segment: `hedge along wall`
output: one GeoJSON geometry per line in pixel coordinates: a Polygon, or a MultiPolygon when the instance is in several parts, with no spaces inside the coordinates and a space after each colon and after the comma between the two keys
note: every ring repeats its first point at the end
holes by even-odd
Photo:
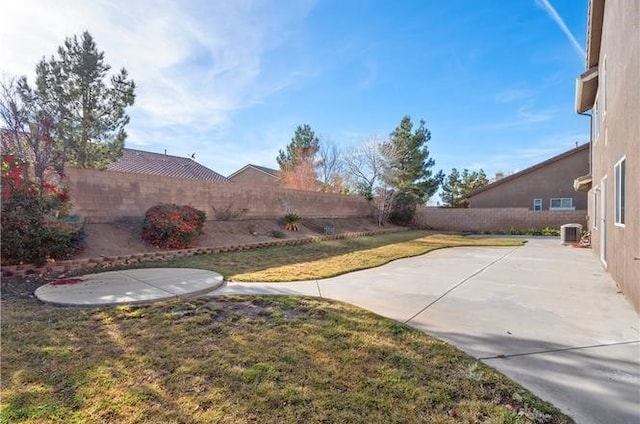
{"type": "Polygon", "coordinates": [[[526,208],[448,208],[424,207],[417,210],[413,223],[418,227],[446,231],[480,232],[487,231],[502,231],[512,229],[541,229],[546,227],[560,229],[561,225],[572,223],[581,224],[586,229],[587,210],[567,211],[533,211],[526,208]]]}
{"type": "Polygon", "coordinates": [[[88,169],[68,168],[66,172],[66,181],[76,213],[90,223],[105,223],[124,218],[142,218],[149,208],[159,203],[172,203],[190,205],[207,213],[208,219],[214,219],[213,206],[218,210],[223,210],[230,206],[232,210],[247,209],[246,218],[278,218],[287,213],[295,213],[304,217],[333,217],[338,218],[371,216],[371,207],[368,201],[362,197],[336,194],[283,189],[269,187],[247,186],[235,183],[219,183],[196,180],[88,169]]]}

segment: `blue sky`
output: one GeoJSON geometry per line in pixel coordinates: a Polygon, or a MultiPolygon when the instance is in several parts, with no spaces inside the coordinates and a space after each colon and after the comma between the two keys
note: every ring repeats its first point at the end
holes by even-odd
{"type": "Polygon", "coordinates": [[[186,156],[196,153],[196,160],[226,176],[250,162],[276,168],[276,153],[288,144],[297,126],[307,122],[325,142],[347,149],[375,137],[385,138],[407,114],[417,123],[422,118],[433,134],[429,149],[438,169],[484,169],[490,177],[497,171],[513,173],[588,141],[588,119],[574,114],[574,79],[584,70],[587,0],[525,0],[491,1],[463,0],[194,0],[178,1],[144,0],[127,1],[115,0],[23,0],[3,3],[0,19],[0,70],[5,76],[26,75],[32,79],[36,62],[44,55],[51,56],[66,37],[89,29],[112,68],[126,67],[138,86],[136,104],[130,111],[127,147],[186,156]]]}

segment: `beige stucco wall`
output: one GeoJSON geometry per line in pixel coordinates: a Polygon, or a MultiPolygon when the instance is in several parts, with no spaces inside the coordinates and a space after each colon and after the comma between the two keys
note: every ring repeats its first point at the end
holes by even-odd
{"type": "Polygon", "coordinates": [[[573,198],[573,204],[576,210],[587,210],[587,194],[583,192],[576,192],[573,188],[574,179],[588,173],[589,167],[588,163],[589,149],[586,148],[525,174],[498,184],[471,197],[469,204],[469,208],[522,208],[533,209],[533,200],[537,198],[543,199],[543,210],[549,210],[551,198],[573,198]]]}
{"type": "Polygon", "coordinates": [[[599,137],[594,136],[593,149],[593,185],[589,195],[589,213],[592,229],[593,253],[603,258],[603,265],[640,313],[640,1],[607,0],[604,8],[603,32],[599,63],[599,89],[601,93],[604,80],[606,85],[606,113],[601,113],[599,137]],[[626,217],[624,226],[616,225],[614,211],[614,165],[626,156],[626,217]],[[604,223],[602,211],[603,201],[606,212],[604,223]],[[599,203],[596,210],[596,196],[599,203]],[[601,241],[604,235],[607,242],[601,241]]]}
{"type": "Polygon", "coordinates": [[[75,169],[71,168],[66,170],[68,187],[77,214],[82,216],[89,222],[112,222],[118,219],[129,217],[142,218],[147,210],[158,203],[171,203],[191,205],[206,212],[210,219],[214,218],[213,208],[220,210],[230,207],[232,210],[247,209],[246,217],[265,218],[280,217],[287,213],[295,213],[304,217],[362,217],[371,215],[370,203],[362,197],[336,194],[304,191],[230,183],[220,183],[196,180],[87,169],[75,169]]]}
{"type": "Polygon", "coordinates": [[[249,185],[256,185],[265,186],[280,187],[280,180],[272,176],[253,168],[248,168],[230,177],[230,180],[235,183],[249,185]]]}

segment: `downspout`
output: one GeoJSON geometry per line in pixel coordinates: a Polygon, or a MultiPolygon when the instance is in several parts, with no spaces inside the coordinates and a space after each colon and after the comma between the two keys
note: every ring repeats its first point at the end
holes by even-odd
{"type": "Polygon", "coordinates": [[[587,175],[592,175],[593,150],[593,124],[592,120],[593,118],[592,114],[582,112],[578,112],[579,115],[591,117],[590,122],[589,129],[590,127],[589,148],[589,174],[587,175]]]}
{"type": "MultiPolygon", "coordinates": [[[[579,115],[586,116],[590,117],[590,123],[589,127],[590,131],[589,144],[589,171],[588,175],[590,175],[592,179],[593,177],[592,171],[593,155],[593,114],[582,112],[578,112],[579,115]]],[[[586,219],[587,229],[585,230],[589,233],[593,223],[590,222],[590,216],[587,214],[586,219]]],[[[588,199],[587,202],[588,204],[588,199]]]]}

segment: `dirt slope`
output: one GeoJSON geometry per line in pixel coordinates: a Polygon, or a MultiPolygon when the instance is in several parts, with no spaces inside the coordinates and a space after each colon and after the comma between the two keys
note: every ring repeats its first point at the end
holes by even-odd
{"type": "MultiPolygon", "coordinates": [[[[276,220],[254,220],[208,221],[204,229],[205,233],[199,237],[196,246],[201,247],[221,246],[275,240],[272,232],[282,232],[286,238],[300,238],[324,234],[324,228],[328,225],[334,225],[336,234],[351,232],[373,231],[378,228],[375,222],[368,218],[349,218],[345,219],[303,219],[299,227],[300,231],[294,232],[288,231],[276,220]]],[[[74,257],[81,258],[122,255],[151,252],[159,250],[142,242],[141,237],[142,221],[128,221],[104,224],[86,224],[86,236],[83,247],[74,257]]],[[[384,228],[397,228],[392,225],[384,228]]]]}

